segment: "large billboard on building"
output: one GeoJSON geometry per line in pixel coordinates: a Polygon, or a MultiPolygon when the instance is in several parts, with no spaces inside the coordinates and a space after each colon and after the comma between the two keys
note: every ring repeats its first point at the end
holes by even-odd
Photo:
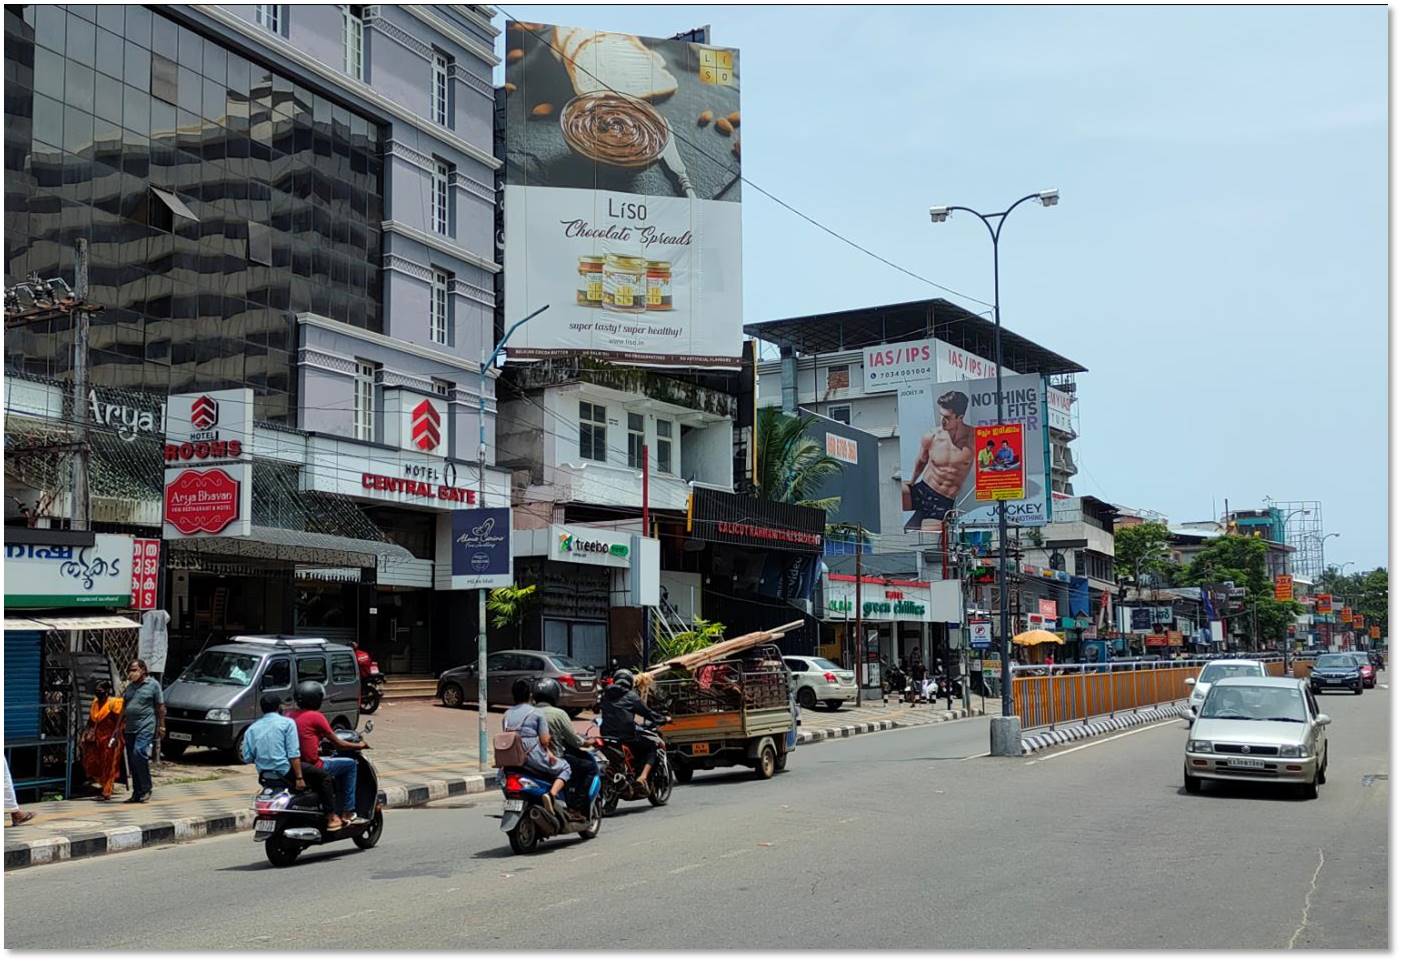
{"type": "MultiPolygon", "coordinates": [[[[904,387],[930,381],[951,381],[996,378],[996,367],[993,362],[937,338],[867,346],[863,353],[864,393],[871,394],[899,390],[904,387]]],[[[1016,373],[1004,365],[1002,371],[1004,377],[1016,373]]]]}
{"type": "MultiPolygon", "coordinates": [[[[950,511],[957,511],[960,525],[996,524],[996,503],[978,500],[975,491],[975,428],[997,423],[996,379],[907,384],[899,393],[898,404],[903,509],[907,512],[905,530],[938,527],[950,511]]],[[[1042,375],[1003,375],[1005,423],[1022,425],[1024,435],[1022,457],[1025,474],[1023,497],[1005,501],[1009,525],[1040,526],[1051,522],[1050,462],[1046,429],[1046,397],[1042,375]]]]}
{"type": "Polygon", "coordinates": [[[739,364],[742,343],[739,56],[734,49],[576,28],[512,22],[507,28],[504,225],[505,320],[508,324],[548,304],[550,309],[518,330],[507,347],[511,357],[537,357],[580,351],[649,364],[739,364]]]}
{"type": "Polygon", "coordinates": [[[835,508],[827,513],[828,522],[861,525],[869,533],[880,534],[879,439],[872,434],[819,415],[813,415],[805,434],[819,445],[819,449],[841,463],[842,470],[826,477],[808,496],[813,501],[837,496],[841,499],[835,508]]]}

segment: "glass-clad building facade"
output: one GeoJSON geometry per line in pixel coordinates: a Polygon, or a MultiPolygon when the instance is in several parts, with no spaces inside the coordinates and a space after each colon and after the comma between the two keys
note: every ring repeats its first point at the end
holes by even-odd
{"type": "MultiPolygon", "coordinates": [[[[291,423],[296,418],[296,313],[310,312],[377,332],[384,330],[381,279],[384,165],[382,132],[375,122],[264,64],[152,7],[115,5],[13,5],[5,7],[5,282],[9,286],[33,273],[73,281],[76,238],[90,239],[90,300],[107,308],[94,321],[90,339],[91,383],[158,394],[247,386],[255,390],[258,419],[291,423]]],[[[72,353],[66,321],[7,331],[9,368],[51,377],[66,377],[72,353]]]]}

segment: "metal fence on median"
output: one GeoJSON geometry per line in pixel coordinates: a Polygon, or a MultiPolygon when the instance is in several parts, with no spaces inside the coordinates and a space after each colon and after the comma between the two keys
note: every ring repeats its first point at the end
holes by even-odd
{"type": "MultiPolygon", "coordinates": [[[[1014,667],[1012,685],[1014,708],[1025,730],[1174,702],[1188,697],[1186,680],[1197,676],[1204,665],[1215,659],[1197,658],[1169,662],[1145,661],[1014,667]]],[[[1284,676],[1286,669],[1283,658],[1277,655],[1260,657],[1269,675],[1284,676]]],[[[1313,661],[1295,658],[1291,660],[1290,669],[1295,677],[1307,677],[1313,661]]]]}

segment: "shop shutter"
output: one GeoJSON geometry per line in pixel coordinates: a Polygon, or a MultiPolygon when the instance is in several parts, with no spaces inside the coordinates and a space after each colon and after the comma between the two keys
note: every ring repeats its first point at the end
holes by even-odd
{"type": "Polygon", "coordinates": [[[40,702],[41,633],[36,631],[5,631],[4,636],[4,660],[5,668],[4,691],[5,708],[4,739],[6,744],[36,740],[40,732],[40,702]]]}

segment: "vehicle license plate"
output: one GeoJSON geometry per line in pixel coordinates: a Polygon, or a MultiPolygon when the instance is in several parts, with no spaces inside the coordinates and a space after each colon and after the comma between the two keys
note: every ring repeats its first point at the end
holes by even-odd
{"type": "Polygon", "coordinates": [[[167,737],[173,741],[192,742],[192,734],[180,732],[168,732],[167,737]]]}
{"type": "Polygon", "coordinates": [[[695,743],[692,747],[692,755],[706,755],[710,754],[710,747],[708,743],[695,743]]]}
{"type": "Polygon", "coordinates": [[[255,822],[255,832],[274,832],[276,828],[276,821],[271,819],[260,819],[255,822]]]}
{"type": "Polygon", "coordinates": [[[1232,767],[1236,767],[1258,769],[1263,769],[1266,763],[1263,759],[1251,758],[1231,758],[1228,763],[1232,767]]]}
{"type": "Polygon", "coordinates": [[[508,812],[520,812],[524,810],[525,804],[524,799],[506,799],[504,806],[504,810],[508,812]]]}

